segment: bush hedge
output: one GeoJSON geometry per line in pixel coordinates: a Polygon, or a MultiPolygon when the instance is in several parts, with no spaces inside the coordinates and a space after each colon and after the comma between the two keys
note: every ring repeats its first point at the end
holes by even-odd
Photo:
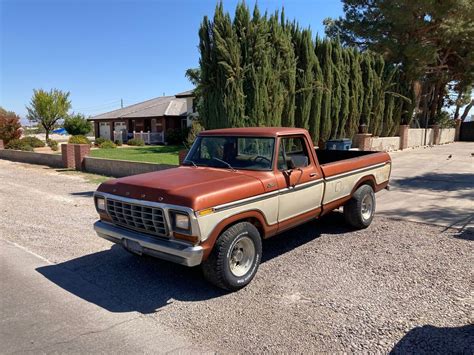
{"type": "Polygon", "coordinates": [[[94,143],[95,146],[99,147],[99,146],[104,142],[108,140],[102,137],[97,137],[99,138],[95,138],[94,143]]]}
{"type": "Polygon", "coordinates": [[[127,144],[131,146],[144,146],[145,144],[144,140],[140,139],[136,139],[134,138],[129,140],[128,140],[127,144]]]}
{"type": "Polygon", "coordinates": [[[48,147],[50,147],[51,150],[56,151],[58,150],[58,143],[57,141],[52,139],[48,139],[47,143],[48,147]]]}
{"type": "Polygon", "coordinates": [[[32,136],[26,136],[21,139],[21,141],[34,148],[36,148],[45,147],[45,143],[41,140],[36,137],[32,136]]]}
{"type": "Polygon", "coordinates": [[[116,144],[110,140],[106,140],[100,144],[99,147],[99,148],[104,149],[111,149],[116,148],[116,144]]]}
{"type": "Polygon", "coordinates": [[[68,143],[73,144],[91,144],[90,140],[86,137],[82,135],[74,135],[76,136],[71,136],[68,141],[68,143]]]}
{"type": "Polygon", "coordinates": [[[33,147],[26,142],[19,139],[12,139],[6,144],[5,149],[19,150],[24,151],[33,151],[33,147]]]}

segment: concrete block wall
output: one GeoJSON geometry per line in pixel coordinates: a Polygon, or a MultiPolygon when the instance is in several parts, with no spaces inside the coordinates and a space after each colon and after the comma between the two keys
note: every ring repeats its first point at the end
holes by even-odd
{"type": "Polygon", "coordinates": [[[61,155],[41,153],[32,152],[24,151],[20,151],[8,149],[0,149],[0,159],[2,159],[19,162],[33,164],[43,165],[55,168],[63,168],[63,163],[61,155]]]}
{"type": "Polygon", "coordinates": [[[400,149],[400,141],[401,141],[400,137],[372,137],[370,140],[370,150],[373,151],[395,151],[400,149]]]}
{"type": "Polygon", "coordinates": [[[100,158],[84,157],[84,170],[91,173],[114,177],[121,177],[163,170],[177,167],[173,165],[159,164],[135,162],[128,161],[104,159],[100,158]]]}
{"type": "Polygon", "coordinates": [[[454,142],[456,137],[456,128],[448,128],[446,129],[440,129],[439,138],[439,143],[437,144],[444,144],[454,142]]]}

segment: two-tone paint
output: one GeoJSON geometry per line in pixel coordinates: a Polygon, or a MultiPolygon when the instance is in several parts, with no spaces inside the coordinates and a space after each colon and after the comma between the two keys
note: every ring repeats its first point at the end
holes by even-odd
{"type": "MultiPolygon", "coordinates": [[[[183,210],[190,215],[192,223],[191,234],[198,238],[189,248],[199,248],[199,257],[194,259],[191,266],[206,259],[219,235],[232,224],[245,220],[254,224],[264,239],[322,215],[343,205],[360,185],[369,184],[376,192],[387,186],[392,165],[388,153],[379,152],[320,165],[307,130],[287,128],[243,128],[208,131],[202,132],[201,135],[275,137],[275,156],[276,158],[281,139],[291,137],[303,137],[310,157],[308,166],[290,172],[278,170],[276,159],[271,171],[255,171],[223,169],[204,167],[183,166],[173,169],[112,180],[101,185],[96,193],[97,196],[112,196],[116,199],[132,200],[136,203],[150,204],[167,210],[183,210]]],[[[175,242],[181,245],[186,242],[176,239],[167,213],[167,219],[169,234],[164,237],[171,243],[175,242]]],[[[102,223],[111,224],[111,220],[107,213],[101,212],[102,223]]],[[[103,229],[100,234],[106,233],[103,229]]],[[[186,265],[190,263],[180,262],[186,265]]]]}

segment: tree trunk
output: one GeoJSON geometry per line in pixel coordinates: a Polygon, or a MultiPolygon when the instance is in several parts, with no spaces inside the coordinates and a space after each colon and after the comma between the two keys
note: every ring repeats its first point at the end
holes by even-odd
{"type": "Polygon", "coordinates": [[[458,94],[457,101],[456,99],[457,104],[456,105],[456,109],[454,114],[454,118],[455,120],[459,118],[460,109],[461,107],[459,103],[463,94],[462,90],[460,90],[458,94]]]}
{"type": "Polygon", "coordinates": [[[470,110],[474,104],[474,100],[473,98],[469,104],[468,104],[464,110],[464,111],[461,117],[461,120],[463,123],[466,118],[470,110]]]}

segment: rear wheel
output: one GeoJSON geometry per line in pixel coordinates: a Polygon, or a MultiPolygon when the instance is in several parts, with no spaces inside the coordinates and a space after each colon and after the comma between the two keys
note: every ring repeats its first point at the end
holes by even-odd
{"type": "Polygon", "coordinates": [[[350,200],[346,204],[344,207],[344,215],[347,222],[353,227],[359,229],[363,229],[368,227],[372,222],[375,211],[375,195],[374,191],[371,186],[367,185],[363,185],[357,189],[350,200]]]}
{"type": "Polygon", "coordinates": [[[219,236],[213,249],[207,260],[202,264],[202,268],[205,278],[210,282],[218,287],[231,291],[235,291],[244,287],[251,282],[257,271],[261,258],[261,254],[262,248],[260,235],[255,226],[247,222],[241,222],[229,228],[219,236]]]}

